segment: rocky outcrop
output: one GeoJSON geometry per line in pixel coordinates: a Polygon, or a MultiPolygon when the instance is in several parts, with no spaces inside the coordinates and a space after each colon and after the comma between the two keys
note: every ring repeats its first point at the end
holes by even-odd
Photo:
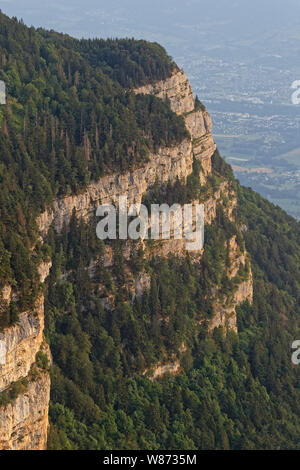
{"type": "MultiPolygon", "coordinates": [[[[61,231],[64,225],[69,223],[73,212],[78,216],[86,220],[95,213],[96,208],[101,204],[118,202],[118,196],[126,195],[129,203],[141,203],[143,196],[157,182],[161,184],[174,183],[178,179],[185,181],[193,169],[193,159],[197,158],[201,163],[200,181],[203,186],[212,171],[211,158],[216,148],[212,135],[212,124],[209,115],[205,109],[195,109],[195,102],[191,87],[183,71],[176,69],[169,79],[134,89],[135,93],[149,93],[169,102],[172,110],[183,117],[190,136],[178,145],[170,148],[161,148],[157,154],[151,154],[146,164],[121,174],[117,173],[109,174],[92,183],[82,192],[55,200],[38,218],[37,222],[42,236],[46,235],[52,223],[57,231],[61,231]]],[[[35,368],[36,355],[43,346],[44,311],[42,294],[37,300],[34,310],[20,313],[18,323],[0,333],[1,348],[0,353],[0,393],[6,392],[13,383],[25,379],[28,383],[25,390],[5,406],[0,406],[0,449],[45,449],[47,440],[48,410],[50,387],[49,373],[41,370],[38,375],[31,376],[32,368],[35,368]],[[3,354],[6,360],[1,361],[3,354]]],[[[231,239],[229,243],[230,263],[227,274],[229,279],[235,282],[235,288],[230,298],[219,298],[218,286],[215,290],[214,316],[209,325],[210,329],[219,326],[236,331],[236,306],[247,300],[252,301],[252,274],[250,268],[247,275],[239,278],[239,274],[247,265],[247,254],[239,249],[235,239],[231,239]]],[[[223,206],[228,218],[232,220],[237,198],[227,182],[222,182],[219,187],[205,197],[203,201],[196,201],[204,204],[205,224],[211,224],[216,217],[217,205],[223,203],[224,195],[229,200],[229,204],[223,206]]],[[[182,257],[185,253],[185,239],[178,240],[155,241],[155,248],[150,244],[144,243],[145,256],[155,255],[166,256],[171,253],[182,257]]],[[[132,289],[133,296],[141,297],[144,291],[150,288],[150,276],[143,272],[135,277],[130,272],[131,278],[127,287],[132,289]]],[[[175,357],[171,357],[169,362],[158,364],[152,372],[151,380],[161,377],[166,373],[177,374],[181,371],[180,361],[175,357]]],[[[2,288],[0,299],[6,307],[14,296],[10,286],[6,285],[2,288]]],[[[114,296],[103,292],[101,301],[104,308],[109,310],[114,308],[114,296]]],[[[106,246],[103,261],[104,266],[110,268],[113,263],[113,251],[111,246],[106,246]]],[[[41,282],[46,281],[52,262],[43,262],[39,268],[41,282]]],[[[129,260],[131,255],[129,244],[125,244],[124,259],[129,260]]],[[[94,259],[88,269],[91,277],[95,271],[96,264],[94,259]]],[[[202,250],[195,255],[200,259],[202,250]]]]}
{"type": "Polygon", "coordinates": [[[179,360],[175,360],[177,361],[172,362],[162,365],[160,364],[156,365],[149,377],[151,379],[149,380],[154,380],[158,379],[162,377],[166,374],[168,373],[172,375],[177,375],[180,371],[181,370],[181,366],[179,360]]]}
{"type": "Polygon", "coordinates": [[[140,203],[143,196],[152,185],[157,181],[163,183],[175,181],[177,177],[184,180],[192,171],[193,155],[191,141],[185,140],[178,146],[171,148],[162,149],[159,154],[150,156],[149,162],[141,168],[122,174],[117,173],[105,176],[98,181],[91,184],[88,187],[83,193],[59,199],[54,202],[51,208],[46,211],[39,217],[37,221],[42,234],[46,234],[52,222],[59,232],[62,228],[64,223],[68,224],[74,209],[77,215],[86,219],[93,214],[94,216],[96,207],[100,204],[118,203],[118,196],[126,195],[130,204],[135,203],[140,203]]]}
{"type": "MultiPolygon", "coordinates": [[[[191,136],[192,147],[194,155],[201,159],[203,169],[205,174],[211,174],[211,156],[216,147],[212,134],[212,122],[208,112],[205,110],[195,110],[195,102],[191,86],[183,70],[176,71],[172,76],[164,81],[159,81],[153,84],[148,85],[136,88],[134,93],[152,94],[168,102],[172,110],[178,114],[184,116],[186,126],[191,136]]],[[[204,177],[201,183],[205,183],[204,177]]]]}
{"type": "Polygon", "coordinates": [[[20,394],[13,402],[5,406],[0,407],[0,450],[45,450],[47,442],[48,414],[48,407],[50,395],[50,378],[49,373],[43,372],[34,380],[29,383],[25,392],[20,394]]]}
{"type": "Polygon", "coordinates": [[[178,114],[184,116],[186,126],[191,136],[194,155],[199,156],[203,162],[203,166],[208,166],[206,169],[209,174],[211,171],[210,161],[211,153],[211,149],[216,147],[212,135],[212,122],[208,113],[205,109],[201,110],[199,109],[195,110],[195,102],[191,86],[183,70],[178,70],[172,76],[164,81],[160,81],[153,84],[140,87],[135,89],[135,93],[152,94],[168,102],[172,110],[178,114]]]}
{"type": "MultiPolygon", "coordinates": [[[[48,345],[44,342],[44,297],[41,293],[37,299],[32,310],[19,313],[19,321],[12,326],[1,331],[0,340],[4,353],[1,358],[0,365],[0,397],[9,392],[12,385],[17,383],[21,384],[19,393],[7,403],[5,402],[0,405],[0,450],[41,450],[47,447],[48,411],[50,396],[50,376],[48,370],[40,370],[36,364],[37,353],[41,352],[48,357],[50,363],[50,353],[48,345]]],[[[42,283],[49,273],[51,263],[45,261],[39,268],[42,283]]],[[[4,297],[8,305],[12,296],[11,289],[6,286],[4,297]]]]}
{"type": "Polygon", "coordinates": [[[120,195],[126,195],[129,204],[141,202],[143,196],[155,182],[163,184],[168,182],[173,183],[178,179],[185,180],[192,171],[194,154],[201,162],[202,168],[201,181],[205,185],[206,176],[211,173],[211,158],[216,148],[211,132],[212,127],[211,120],[207,111],[194,110],[194,99],[191,87],[183,71],[178,71],[167,80],[136,89],[135,93],[152,93],[161,98],[168,98],[171,108],[179,114],[184,115],[187,128],[191,134],[191,138],[185,140],[180,144],[171,148],[163,148],[156,154],[151,154],[147,163],[142,167],[122,174],[116,173],[105,176],[89,185],[84,192],[55,200],[52,206],[47,209],[37,220],[42,235],[46,234],[53,221],[55,229],[60,231],[64,223],[68,224],[74,209],[78,216],[86,219],[95,213],[96,207],[100,204],[116,203],[120,195]]]}
{"type": "MultiPolygon", "coordinates": [[[[87,219],[92,215],[95,215],[96,208],[101,204],[105,204],[118,203],[119,196],[126,195],[128,199],[128,204],[140,204],[143,196],[157,181],[162,184],[167,182],[174,183],[177,178],[184,180],[192,173],[193,158],[192,145],[191,141],[184,140],[179,146],[161,149],[160,153],[155,155],[151,155],[149,161],[143,168],[139,168],[133,171],[122,174],[117,174],[108,175],[89,185],[83,193],[66,197],[54,201],[52,207],[45,211],[37,220],[42,235],[46,234],[53,221],[56,231],[61,231],[64,224],[68,224],[74,209],[78,216],[87,219]]],[[[216,147],[211,145],[207,151],[210,159],[216,147]]],[[[207,175],[210,171],[210,164],[205,163],[203,172],[207,175]]]]}
{"type": "Polygon", "coordinates": [[[168,100],[172,110],[178,114],[188,113],[194,110],[194,98],[191,86],[183,70],[175,70],[171,77],[164,80],[136,88],[134,92],[138,94],[152,94],[163,100],[168,100]]]}
{"type": "Polygon", "coordinates": [[[35,361],[36,354],[40,349],[43,340],[44,318],[44,299],[41,295],[36,302],[34,311],[24,312],[20,314],[18,323],[6,329],[0,333],[0,340],[5,345],[6,355],[4,364],[0,364],[0,392],[6,389],[12,383],[26,377],[32,365],[35,361]]]}
{"type": "Polygon", "coordinates": [[[7,284],[3,286],[1,293],[1,301],[5,303],[5,304],[9,304],[11,300],[12,294],[12,289],[10,285],[8,284],[7,284]]]}
{"type": "Polygon", "coordinates": [[[233,281],[237,278],[233,292],[232,296],[228,297],[226,296],[218,297],[218,289],[214,289],[214,294],[217,299],[214,304],[214,316],[209,325],[209,329],[212,330],[217,327],[222,326],[227,330],[231,329],[232,330],[237,331],[236,311],[236,307],[248,300],[251,304],[253,300],[253,283],[251,267],[248,258],[247,253],[239,248],[235,235],[229,241],[228,246],[230,263],[227,269],[227,275],[229,279],[233,281]],[[241,271],[241,279],[237,277],[241,271]]]}
{"type": "MultiPolygon", "coordinates": [[[[174,376],[179,374],[182,370],[180,359],[176,358],[176,354],[173,354],[167,362],[162,361],[158,362],[155,366],[150,369],[146,369],[143,373],[143,375],[148,377],[152,381],[162,378],[165,374],[170,374],[174,376]]],[[[183,342],[179,348],[178,353],[181,354],[187,352],[187,345],[183,342]]]]}
{"type": "Polygon", "coordinates": [[[250,273],[248,279],[239,283],[231,299],[224,299],[224,303],[217,301],[214,305],[214,315],[212,319],[209,323],[209,330],[211,331],[215,328],[222,327],[226,329],[227,331],[230,330],[237,332],[237,328],[236,307],[240,305],[247,300],[252,304],[253,298],[253,289],[252,274],[250,273]]]}
{"type": "Polygon", "coordinates": [[[140,272],[135,279],[134,288],[134,294],[135,294],[137,298],[141,298],[144,292],[148,290],[150,287],[151,283],[151,279],[149,274],[145,272],[140,272]]]}
{"type": "Polygon", "coordinates": [[[38,268],[38,272],[40,279],[41,283],[44,283],[49,274],[50,270],[52,266],[52,261],[45,261],[41,263],[40,264],[38,268]]]}

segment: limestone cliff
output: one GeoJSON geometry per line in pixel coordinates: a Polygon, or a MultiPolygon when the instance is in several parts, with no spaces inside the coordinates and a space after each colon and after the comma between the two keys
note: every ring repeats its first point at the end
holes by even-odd
{"type": "MultiPolygon", "coordinates": [[[[129,203],[140,203],[143,197],[155,183],[175,183],[178,178],[184,182],[193,170],[193,158],[197,159],[201,162],[200,181],[204,187],[212,170],[212,157],[216,148],[212,135],[212,124],[206,109],[196,109],[191,87],[183,71],[177,69],[171,77],[164,81],[138,88],[134,93],[151,93],[164,100],[168,100],[173,111],[183,116],[190,136],[177,146],[170,148],[161,148],[157,154],[150,155],[147,164],[121,174],[117,173],[109,174],[91,184],[81,193],[57,199],[38,217],[37,221],[42,237],[46,235],[52,223],[57,231],[68,224],[74,209],[78,217],[86,219],[95,214],[95,209],[99,204],[117,202],[119,195],[126,195],[129,203]]],[[[42,294],[37,301],[34,311],[20,313],[19,323],[0,332],[0,340],[5,343],[6,358],[5,363],[0,365],[0,393],[6,393],[14,383],[26,380],[26,386],[8,403],[0,408],[0,449],[45,449],[47,440],[48,408],[50,383],[48,371],[42,370],[37,373],[36,355],[42,348],[49,357],[43,338],[44,318],[42,294]]],[[[238,248],[236,240],[229,240],[230,262],[227,276],[235,282],[235,289],[231,298],[220,298],[217,285],[214,292],[216,299],[214,305],[215,314],[210,324],[210,329],[217,326],[236,329],[235,307],[247,299],[252,302],[252,274],[249,266],[247,276],[242,277],[238,275],[247,263],[247,254],[238,248]]],[[[205,208],[205,224],[211,224],[216,217],[217,205],[222,203],[224,195],[230,200],[224,209],[229,219],[232,220],[237,198],[227,182],[222,182],[213,194],[208,194],[202,201],[193,201],[203,203],[205,208]]],[[[159,242],[150,248],[145,246],[145,256],[154,254],[166,257],[170,252],[182,257],[185,252],[185,240],[168,240],[159,242]]],[[[132,290],[133,296],[140,296],[150,285],[150,279],[147,273],[143,272],[136,277],[128,272],[128,284],[132,290]]],[[[176,374],[180,371],[180,363],[177,358],[173,358],[172,363],[160,363],[152,376],[156,379],[168,372],[176,374]]],[[[39,271],[41,282],[45,281],[51,266],[50,262],[40,264],[39,271]]],[[[103,261],[105,266],[111,266],[113,258],[111,247],[107,246],[103,261]]],[[[2,302],[10,303],[12,294],[10,286],[6,286],[2,291],[2,302]]],[[[108,309],[113,309],[115,299],[111,295],[102,299],[103,306],[108,309]]],[[[126,245],[124,253],[125,260],[130,258],[130,246],[126,245]]],[[[93,276],[95,261],[89,266],[89,274],[93,276]]],[[[195,255],[200,259],[201,251],[195,255]]]]}
{"type": "Polygon", "coordinates": [[[184,116],[186,126],[190,133],[194,154],[199,156],[205,167],[206,171],[210,172],[211,168],[210,164],[211,150],[216,148],[211,132],[212,128],[211,118],[206,110],[195,110],[195,102],[191,86],[183,70],[179,70],[174,72],[172,76],[164,81],[160,81],[153,84],[140,87],[135,89],[135,93],[153,94],[159,98],[168,101],[172,110],[178,114],[184,116]]]}
{"type": "MultiPolygon", "coordinates": [[[[129,203],[140,203],[144,194],[156,181],[162,184],[167,182],[174,183],[177,178],[184,180],[192,173],[193,155],[201,161],[202,169],[201,178],[203,185],[207,175],[211,174],[211,158],[216,148],[211,132],[212,126],[210,118],[207,111],[194,111],[194,100],[191,87],[183,71],[179,71],[164,82],[159,82],[153,86],[158,97],[168,97],[172,110],[184,116],[187,128],[191,134],[191,138],[183,141],[180,145],[170,148],[163,148],[156,154],[150,155],[148,163],[142,167],[122,174],[116,173],[108,175],[91,184],[84,192],[56,200],[51,207],[44,212],[38,219],[38,224],[42,234],[46,234],[52,222],[59,232],[62,228],[64,223],[68,224],[74,208],[79,217],[87,218],[95,212],[95,208],[101,203],[115,203],[120,195],[127,195],[129,203]],[[162,89],[163,93],[158,92],[162,89]]],[[[152,91],[152,85],[135,90],[136,93],[152,91]]]]}
{"type": "MultiPolygon", "coordinates": [[[[206,176],[211,173],[211,152],[215,147],[211,131],[212,125],[210,117],[206,110],[195,110],[192,90],[184,72],[180,70],[165,81],[137,88],[135,93],[149,93],[168,101],[173,111],[184,116],[187,129],[190,131],[193,153],[200,160],[206,176]]],[[[214,304],[214,310],[215,314],[209,325],[210,330],[219,326],[237,331],[235,308],[246,300],[253,302],[253,288],[251,268],[249,264],[247,276],[243,279],[237,279],[232,298],[217,298],[214,304]]],[[[221,184],[219,190],[215,191],[211,198],[201,201],[193,201],[204,203],[205,211],[205,224],[211,224],[216,216],[216,209],[223,195],[229,197],[230,203],[225,210],[229,219],[233,221],[233,213],[237,203],[236,195],[230,191],[226,182],[221,184]]],[[[228,278],[233,279],[241,268],[245,268],[247,261],[247,252],[240,253],[235,237],[229,241],[230,265],[228,269],[228,278]]],[[[170,251],[179,255],[183,255],[185,250],[184,240],[168,240],[161,243],[155,253],[166,257],[170,251]]],[[[205,185],[205,178],[200,174],[200,181],[205,185]]],[[[215,295],[219,290],[216,285],[215,295]]]]}
{"type": "Polygon", "coordinates": [[[163,100],[168,100],[173,111],[179,114],[189,113],[194,110],[194,98],[191,86],[183,70],[175,70],[171,76],[165,80],[160,81],[147,85],[136,88],[134,93],[148,94],[152,94],[163,100]]]}
{"type": "Polygon", "coordinates": [[[215,314],[209,326],[210,331],[219,326],[237,331],[236,316],[236,307],[247,300],[252,304],[253,298],[253,290],[252,273],[247,253],[245,251],[241,251],[236,241],[236,237],[234,236],[229,241],[228,246],[230,263],[227,271],[227,275],[230,280],[235,281],[232,295],[228,296],[224,295],[218,296],[218,288],[215,289],[215,294],[216,300],[214,304],[214,308],[215,314]],[[242,276],[238,276],[240,271],[244,272],[242,276]]]}
{"type": "MultiPolygon", "coordinates": [[[[108,175],[89,185],[87,189],[82,193],[57,199],[37,220],[42,235],[45,236],[52,222],[57,231],[61,230],[64,223],[68,224],[74,209],[78,217],[86,219],[95,214],[96,207],[102,203],[116,203],[119,196],[126,195],[129,203],[140,203],[144,194],[157,182],[163,184],[168,182],[174,183],[178,178],[183,181],[192,173],[193,160],[195,156],[201,163],[200,182],[205,187],[207,178],[212,172],[212,165],[211,160],[216,148],[212,135],[212,125],[210,117],[205,108],[195,110],[195,101],[190,84],[183,70],[175,70],[172,76],[168,79],[134,89],[135,93],[149,93],[167,101],[173,111],[183,116],[190,136],[179,145],[172,148],[161,148],[158,153],[149,156],[149,161],[142,167],[122,174],[116,173],[108,175]]],[[[212,327],[221,325],[236,329],[235,312],[235,306],[247,299],[251,299],[252,286],[251,269],[249,279],[240,283],[236,288],[235,300],[230,299],[230,306],[225,302],[216,301],[215,306],[216,313],[212,323],[212,327]]],[[[224,196],[229,199],[229,203],[225,209],[229,219],[233,220],[233,214],[236,204],[236,196],[226,182],[222,182],[219,187],[214,193],[200,201],[192,201],[196,203],[200,202],[204,204],[206,224],[211,224],[216,216],[217,205],[221,204],[224,196]]],[[[167,256],[170,252],[182,257],[185,253],[185,240],[171,240],[158,241],[153,248],[144,247],[147,255],[167,256]]],[[[141,283],[139,279],[132,278],[130,282],[134,295],[142,295],[143,285],[146,289],[150,282],[141,283]]],[[[104,261],[105,266],[111,266],[112,258],[111,247],[107,246],[104,261]]],[[[113,298],[103,298],[103,305],[107,308],[113,308],[113,298]]],[[[127,242],[123,255],[126,260],[130,259],[130,247],[127,242]]],[[[231,258],[232,264],[236,263],[234,253],[231,258]]],[[[92,274],[93,265],[89,269],[92,274]]]]}
{"type": "MultiPolygon", "coordinates": [[[[5,328],[0,334],[0,340],[5,353],[0,365],[0,449],[7,450],[42,450],[46,448],[48,423],[48,410],[50,395],[50,378],[48,370],[42,370],[36,362],[37,354],[41,354],[50,360],[50,352],[43,335],[44,327],[44,296],[40,295],[36,301],[33,310],[20,313],[18,322],[9,328],[5,328]],[[12,388],[15,394],[10,397],[12,388]]],[[[2,294],[2,299],[7,303],[11,302],[12,290],[7,285],[2,294]]],[[[49,270],[49,263],[40,266],[40,275],[43,282],[49,270]]]]}
{"type": "Polygon", "coordinates": [[[43,340],[44,318],[44,299],[41,295],[36,302],[34,312],[30,311],[20,313],[18,323],[0,333],[0,339],[5,345],[6,354],[5,363],[0,365],[0,393],[4,390],[13,382],[15,382],[27,376],[32,364],[35,362],[35,357],[41,346],[43,340]]]}
{"type": "Polygon", "coordinates": [[[25,391],[19,394],[12,402],[5,406],[0,407],[0,450],[45,450],[47,443],[48,415],[48,409],[50,393],[50,377],[48,372],[41,372],[37,378],[31,380],[28,384],[25,391]]]}

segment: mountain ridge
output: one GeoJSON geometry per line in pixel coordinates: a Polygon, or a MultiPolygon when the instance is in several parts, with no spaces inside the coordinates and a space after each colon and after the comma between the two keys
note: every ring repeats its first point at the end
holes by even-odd
{"type": "MultiPolygon", "coordinates": [[[[298,431],[300,424],[298,373],[290,361],[290,341],[299,331],[300,228],[297,222],[250,190],[240,186],[233,176],[231,168],[221,158],[213,141],[209,114],[193,94],[184,72],[176,68],[160,46],[132,40],[98,41],[80,41],[51,32],[27,28],[16,20],[0,15],[0,55],[3,68],[1,78],[8,78],[8,103],[1,115],[1,240],[1,338],[10,347],[9,334],[21,328],[24,315],[36,328],[25,328],[18,344],[12,348],[11,383],[5,382],[0,394],[0,447],[19,449],[45,449],[51,372],[50,427],[48,433],[48,449],[211,449],[298,448],[298,431]],[[115,240],[102,243],[96,236],[95,209],[100,202],[115,202],[119,194],[127,194],[130,202],[205,203],[206,242],[202,251],[188,255],[178,240],[136,242],[115,240]],[[24,367],[16,368],[27,341],[33,342],[24,367]],[[21,42],[31,62],[27,70],[19,55],[21,42]],[[146,53],[141,65],[136,62],[136,50],[146,53]],[[67,120],[70,103],[74,103],[73,120],[67,120]],[[85,51],[89,46],[92,52],[91,60],[85,51]],[[36,298],[41,308],[36,313],[36,298]],[[134,91],[127,91],[129,82],[134,91]]],[[[0,379],[5,378],[4,369],[0,364],[0,379]]]]}

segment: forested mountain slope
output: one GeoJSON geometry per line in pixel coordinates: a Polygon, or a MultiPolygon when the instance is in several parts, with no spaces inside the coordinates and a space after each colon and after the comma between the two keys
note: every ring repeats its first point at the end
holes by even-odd
{"type": "Polygon", "coordinates": [[[0,14],[0,77],[7,86],[7,104],[0,107],[0,257],[1,306],[0,317],[0,338],[7,346],[6,364],[0,366],[0,448],[29,449],[45,448],[48,433],[48,449],[257,449],[300,448],[299,368],[291,363],[291,344],[299,332],[300,224],[250,190],[241,187],[219,154],[213,141],[209,114],[195,96],[185,75],[158,44],[132,40],[77,40],[52,31],[36,30],[0,14]],[[100,241],[96,236],[96,208],[102,202],[115,202],[119,195],[127,195],[129,202],[160,203],[204,203],[205,215],[205,250],[188,253],[182,240],[150,241],[100,241]],[[48,429],[49,375],[51,379],[50,424],[48,429]],[[17,412],[28,403],[26,416],[17,412]],[[53,361],[50,369],[49,345],[53,361]]]}

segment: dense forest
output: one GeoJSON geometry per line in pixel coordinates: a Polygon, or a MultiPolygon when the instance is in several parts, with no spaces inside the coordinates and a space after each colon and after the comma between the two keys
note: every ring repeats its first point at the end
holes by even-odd
{"type": "Polygon", "coordinates": [[[0,13],[0,79],[5,82],[7,91],[7,104],[0,106],[0,125],[2,129],[0,136],[0,204],[1,210],[0,233],[0,284],[9,283],[16,286],[20,293],[17,307],[13,303],[10,310],[0,311],[0,328],[15,321],[17,308],[22,309],[31,306],[38,289],[36,265],[45,254],[36,243],[37,235],[34,217],[57,196],[78,192],[91,181],[112,170],[124,171],[147,160],[149,152],[156,152],[160,146],[172,146],[188,136],[182,118],[173,113],[167,105],[154,97],[141,95],[137,96],[122,85],[145,83],[145,75],[147,80],[164,78],[173,71],[174,65],[161,46],[143,41],[123,40],[117,41],[80,41],[55,33],[29,28],[15,18],[11,19],[0,13]],[[31,256],[32,245],[37,246],[35,256],[31,256]]]}
{"type": "MultiPolygon", "coordinates": [[[[130,292],[126,287],[126,264],[120,253],[122,246],[115,246],[114,273],[102,267],[103,244],[93,240],[89,250],[79,242],[86,239],[85,231],[91,228],[73,218],[71,231],[58,237],[52,232],[49,242],[54,253],[55,265],[50,278],[47,306],[47,330],[55,362],[52,377],[51,429],[48,448],[98,449],[298,449],[300,423],[299,392],[299,371],[291,362],[291,344],[299,332],[299,286],[300,226],[294,219],[250,190],[242,187],[233,178],[231,169],[216,153],[213,159],[215,177],[230,179],[239,196],[237,219],[240,225],[248,224],[242,239],[237,225],[228,223],[220,206],[218,217],[214,224],[206,229],[206,245],[200,268],[188,258],[146,259],[141,251],[136,254],[133,264],[135,270],[144,269],[151,274],[151,288],[141,299],[130,302],[130,292]],[[221,328],[208,335],[207,325],[212,315],[211,286],[217,283],[223,291],[232,289],[224,275],[226,267],[226,251],[224,243],[234,233],[250,253],[254,279],[254,305],[246,302],[238,308],[238,334],[230,331],[226,336],[221,328]],[[188,347],[179,354],[182,370],[179,376],[167,375],[158,381],[152,381],[143,373],[163,358],[169,358],[184,344],[188,347]],[[94,282],[105,284],[107,291],[117,292],[115,309],[110,313],[100,304],[94,282]],[[93,283],[84,268],[96,253],[100,254],[100,263],[93,283]],[[57,275],[66,271],[70,273],[66,282],[57,283],[57,275]],[[193,328],[201,310],[201,326],[193,328]],[[81,266],[74,272],[72,266],[81,266]]],[[[170,196],[172,202],[172,188],[163,188],[170,196]]],[[[184,197],[189,191],[181,186],[184,197]]]]}
{"type": "MultiPolygon", "coordinates": [[[[291,217],[249,189],[241,187],[229,167],[216,151],[212,159],[213,170],[204,188],[199,181],[200,163],[195,159],[192,173],[185,183],[178,180],[174,185],[154,186],[144,198],[146,206],[154,202],[187,202],[213,194],[225,180],[239,198],[233,221],[227,218],[222,204],[218,204],[216,220],[206,228],[204,252],[198,264],[189,256],[183,258],[147,256],[139,242],[131,246],[132,257],[124,257],[125,241],[107,241],[113,255],[111,268],[104,265],[105,244],[96,237],[96,220],[87,223],[73,215],[69,226],[58,233],[51,227],[44,244],[40,242],[35,218],[55,197],[78,192],[105,173],[141,166],[160,146],[171,146],[189,137],[183,119],[172,112],[167,103],[150,96],[136,96],[129,88],[168,77],[177,66],[159,44],[131,40],[77,40],[49,30],[29,28],[15,18],[10,19],[0,13],[0,77],[7,85],[7,104],[0,107],[0,287],[9,282],[18,295],[8,308],[0,308],[0,329],[18,321],[18,312],[31,306],[41,287],[38,282],[37,265],[42,260],[52,260],[52,267],[45,288],[45,334],[52,351],[49,449],[300,449],[300,370],[291,363],[291,343],[299,337],[300,293],[300,225],[291,217]],[[237,332],[219,328],[209,331],[209,323],[213,316],[214,286],[223,294],[230,295],[239,281],[249,276],[249,264],[232,279],[227,278],[228,256],[227,242],[234,235],[241,250],[247,248],[253,273],[254,303],[245,302],[237,308],[237,332]],[[159,361],[171,361],[180,360],[181,370],[179,375],[166,374],[160,380],[151,380],[151,373],[159,361]],[[150,284],[141,297],[134,297],[131,288],[132,278],[142,272],[148,275],[150,284]],[[110,309],[100,300],[104,298],[114,299],[110,309]]],[[[42,366],[47,366],[41,354],[39,360],[42,366]]],[[[203,109],[196,98],[195,109],[203,109]]]]}

